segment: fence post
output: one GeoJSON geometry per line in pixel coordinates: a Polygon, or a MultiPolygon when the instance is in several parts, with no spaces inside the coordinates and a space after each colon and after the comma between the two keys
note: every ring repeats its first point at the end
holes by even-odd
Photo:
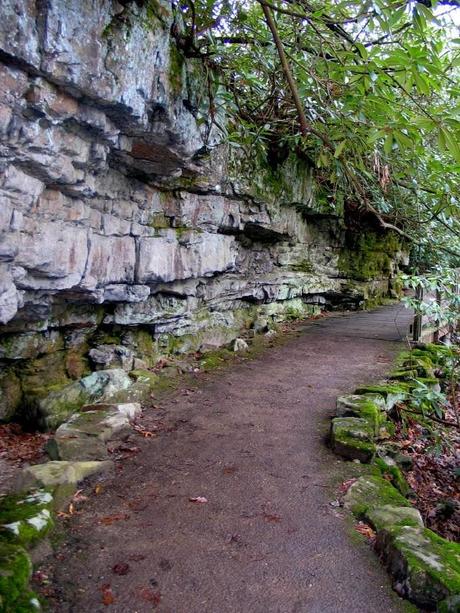
{"type": "MultiPolygon", "coordinates": [[[[413,341],[416,342],[420,341],[422,330],[422,313],[416,313],[414,317],[413,330],[413,341]]],[[[421,302],[423,299],[423,287],[418,286],[416,289],[416,294],[415,296],[417,300],[421,302]]]]}
{"type": "MultiPolygon", "coordinates": [[[[439,340],[440,330],[439,325],[443,324],[442,323],[441,320],[438,325],[438,326],[434,332],[433,337],[433,342],[438,344],[439,340]]],[[[441,291],[438,289],[436,291],[436,300],[437,304],[441,307],[442,303],[442,295],[441,291]]]]}

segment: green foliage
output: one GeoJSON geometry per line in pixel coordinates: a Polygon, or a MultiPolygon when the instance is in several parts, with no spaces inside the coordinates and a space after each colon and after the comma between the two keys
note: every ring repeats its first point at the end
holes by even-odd
{"type": "Polygon", "coordinates": [[[405,298],[405,302],[408,307],[412,308],[422,316],[426,316],[437,324],[443,323],[455,325],[460,319],[460,273],[456,270],[439,266],[422,275],[401,275],[402,280],[406,288],[416,290],[415,297],[409,296],[405,298]],[[435,299],[436,293],[442,298],[439,301],[435,299]]]}
{"type": "Polygon", "coordinates": [[[331,194],[345,193],[348,200],[374,215],[382,227],[395,226],[417,245],[416,254],[419,259],[437,259],[440,249],[456,261],[460,261],[460,208],[458,184],[460,161],[459,81],[460,49],[452,14],[457,8],[439,3],[430,8],[423,2],[336,0],[292,0],[285,2],[278,0],[268,3],[292,76],[293,87],[289,82],[271,31],[267,25],[265,0],[189,0],[176,6],[176,19],[185,25],[177,40],[182,52],[188,57],[200,57],[213,75],[214,92],[209,117],[225,134],[229,144],[249,158],[262,150],[275,167],[285,151],[295,151],[314,165],[317,183],[331,194]],[[217,118],[222,108],[230,120],[225,127],[217,118]],[[303,126],[294,93],[298,95],[304,118],[303,126]]]}

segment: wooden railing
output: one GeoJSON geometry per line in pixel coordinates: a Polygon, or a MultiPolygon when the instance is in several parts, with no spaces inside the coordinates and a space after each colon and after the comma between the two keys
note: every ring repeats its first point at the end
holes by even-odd
{"type": "MultiPolygon", "coordinates": [[[[448,335],[453,333],[459,322],[455,323],[444,321],[439,321],[429,316],[416,313],[414,317],[412,328],[412,333],[413,341],[418,342],[437,342],[448,335]]],[[[446,302],[442,292],[438,291],[432,294],[424,295],[423,288],[418,287],[416,291],[416,299],[424,302],[436,301],[440,307],[446,302]]],[[[460,295],[460,269],[457,273],[457,280],[456,293],[460,295]]]]}

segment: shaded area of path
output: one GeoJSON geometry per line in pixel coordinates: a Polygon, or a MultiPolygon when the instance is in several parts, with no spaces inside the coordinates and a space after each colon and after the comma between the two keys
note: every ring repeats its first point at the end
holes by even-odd
{"type": "Polygon", "coordinates": [[[267,350],[255,359],[234,364],[207,377],[192,391],[180,390],[157,408],[146,409],[143,426],[162,423],[164,428],[156,439],[135,440],[142,451],[120,465],[118,473],[100,495],[90,497],[81,514],[72,518],[66,544],[62,546],[53,567],[61,600],[56,610],[78,612],[92,611],[186,613],[358,612],[367,613],[403,611],[403,604],[392,591],[386,574],[367,544],[350,537],[351,528],[330,502],[335,496],[334,489],[344,476],[344,466],[323,444],[337,394],[351,392],[359,384],[380,378],[387,370],[400,345],[396,341],[407,332],[410,314],[398,305],[366,313],[339,315],[301,325],[288,341],[267,350]],[[206,504],[190,503],[189,497],[206,496],[206,504]],[[114,601],[107,607],[102,603],[106,591],[114,601]]]}

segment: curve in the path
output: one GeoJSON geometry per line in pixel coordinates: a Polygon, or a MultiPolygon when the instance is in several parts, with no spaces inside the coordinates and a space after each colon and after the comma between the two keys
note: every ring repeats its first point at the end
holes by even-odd
{"type": "Polygon", "coordinates": [[[410,315],[399,305],[364,313],[335,316],[302,325],[297,336],[253,359],[214,373],[193,391],[182,390],[146,415],[144,425],[160,423],[166,426],[158,437],[140,442],[141,452],[125,463],[100,495],[91,497],[80,515],[71,520],[67,543],[61,547],[54,570],[61,601],[56,610],[83,613],[107,610],[115,612],[208,613],[327,613],[331,612],[388,613],[404,610],[401,602],[392,591],[386,574],[367,544],[350,538],[350,528],[330,502],[344,466],[323,444],[337,394],[352,392],[357,385],[383,376],[400,345],[396,342],[407,333],[410,315]],[[205,496],[207,503],[192,503],[189,497],[205,496]],[[113,602],[106,608],[102,597],[108,593],[113,602]]]}

